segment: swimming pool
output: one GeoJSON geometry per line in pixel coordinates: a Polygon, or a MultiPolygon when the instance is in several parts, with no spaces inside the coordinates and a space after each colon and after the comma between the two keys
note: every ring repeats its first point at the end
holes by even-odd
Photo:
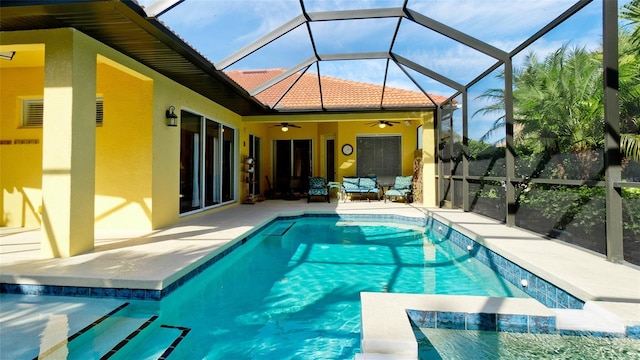
{"type": "Polygon", "coordinates": [[[337,217],[323,218],[310,217],[274,222],[236,250],[162,300],[159,305],[160,322],[177,325],[192,330],[176,350],[178,358],[235,359],[270,358],[275,359],[352,359],[360,350],[360,291],[472,295],[503,297],[529,297],[525,293],[473,258],[468,253],[450,242],[427,237],[423,226],[395,224],[383,225],[377,222],[344,221],[337,217]]]}

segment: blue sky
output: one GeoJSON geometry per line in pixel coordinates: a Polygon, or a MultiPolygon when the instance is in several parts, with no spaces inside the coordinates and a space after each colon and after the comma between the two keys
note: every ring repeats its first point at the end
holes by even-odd
{"type": "MultiPolygon", "coordinates": [[[[188,43],[215,64],[300,14],[301,9],[299,0],[186,0],[158,18],[188,43]]],[[[497,48],[509,52],[558,15],[573,5],[576,0],[409,0],[408,7],[456,29],[469,34],[497,48]]],[[[495,63],[494,59],[414,23],[403,21],[393,48],[394,52],[464,85],[495,63]]],[[[320,54],[376,51],[388,52],[397,19],[370,19],[333,22],[315,22],[310,24],[317,50],[320,54]]],[[[595,0],[584,8],[569,21],[555,29],[514,58],[514,65],[521,64],[527,54],[533,51],[541,58],[568,42],[572,45],[597,50],[601,41],[601,1],[595,0]]],[[[290,68],[313,55],[313,49],[304,25],[226,69],[290,68]]],[[[321,62],[320,74],[381,85],[386,62],[381,60],[321,62]]],[[[303,2],[307,12],[371,8],[401,7],[403,0],[317,0],[303,2]]],[[[448,97],[455,93],[452,89],[429,78],[413,73],[422,88],[429,92],[448,97]]],[[[386,83],[391,86],[413,90],[419,90],[400,69],[392,66],[386,83]]],[[[478,138],[494,120],[489,117],[474,117],[471,138],[478,138]]],[[[488,88],[497,86],[494,80],[488,79],[470,91],[470,100],[488,88]]],[[[149,6],[155,0],[137,0],[143,6],[149,6]]],[[[470,115],[482,104],[477,103],[470,105],[470,115]]],[[[629,0],[621,0],[620,6],[629,0]]]]}

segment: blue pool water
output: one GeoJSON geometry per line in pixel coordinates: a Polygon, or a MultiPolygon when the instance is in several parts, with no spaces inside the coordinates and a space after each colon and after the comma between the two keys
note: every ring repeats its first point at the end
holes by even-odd
{"type": "Polygon", "coordinates": [[[161,301],[159,312],[161,322],[192,329],[171,357],[189,359],[350,359],[360,352],[360,291],[473,295],[505,297],[528,297],[521,290],[502,279],[487,267],[468,256],[466,252],[449,242],[430,239],[423,228],[404,225],[346,222],[331,218],[303,218],[292,220],[281,220],[262,230],[259,234],[161,301]]]}

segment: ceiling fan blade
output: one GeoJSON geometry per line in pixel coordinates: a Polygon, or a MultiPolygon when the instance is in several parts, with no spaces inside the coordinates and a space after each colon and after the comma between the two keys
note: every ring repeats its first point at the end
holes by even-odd
{"type": "Polygon", "coordinates": [[[288,124],[289,127],[300,128],[302,128],[300,126],[293,124],[288,124]]]}

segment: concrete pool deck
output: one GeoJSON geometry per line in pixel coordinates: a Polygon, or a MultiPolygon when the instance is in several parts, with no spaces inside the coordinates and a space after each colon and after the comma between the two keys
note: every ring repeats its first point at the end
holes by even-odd
{"type": "Polygon", "coordinates": [[[471,213],[454,210],[427,208],[399,203],[378,201],[320,202],[308,203],[304,199],[297,201],[271,200],[249,205],[239,205],[155,231],[113,231],[95,230],[95,249],[91,252],[70,258],[44,259],[40,257],[40,229],[0,229],[0,282],[11,284],[44,284],[48,285],[154,289],[162,289],[203,262],[214,253],[223,251],[233,240],[244,237],[279,215],[289,216],[307,213],[369,214],[387,214],[415,217],[431,216],[506,258],[586,302],[594,302],[627,325],[640,325],[640,268],[627,264],[614,264],[606,261],[603,256],[521,230],[507,227],[496,221],[471,213]]]}

